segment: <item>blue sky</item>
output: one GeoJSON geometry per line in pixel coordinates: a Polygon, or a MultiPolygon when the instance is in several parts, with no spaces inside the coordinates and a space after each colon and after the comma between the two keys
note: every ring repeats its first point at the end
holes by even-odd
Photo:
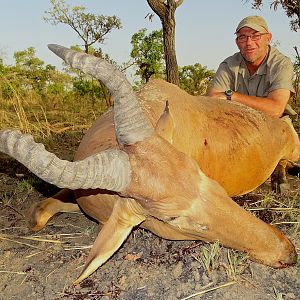
{"type": "MultiPolygon", "coordinates": [[[[262,10],[253,10],[250,3],[245,0],[212,0],[208,1],[194,0],[187,0],[176,10],[176,52],[179,66],[199,63],[208,68],[215,70],[223,59],[237,51],[234,39],[234,30],[241,19],[248,15],[258,14],[265,18],[273,35],[273,41],[279,43],[278,49],[293,60],[295,56],[294,46],[300,47],[300,32],[291,32],[289,25],[289,20],[281,9],[274,11],[269,9],[269,0],[264,1],[265,5],[262,10]]],[[[61,67],[61,61],[47,49],[47,43],[57,43],[68,47],[81,42],[75,33],[65,25],[54,26],[43,21],[44,12],[51,8],[50,0],[12,0],[8,1],[1,1],[0,12],[0,54],[6,64],[13,64],[13,52],[33,46],[37,52],[37,56],[48,64],[48,63],[61,67]]],[[[151,23],[145,17],[151,10],[146,0],[64,0],[68,4],[73,6],[77,5],[86,7],[89,12],[101,15],[115,15],[120,18],[123,26],[122,30],[114,30],[108,37],[102,48],[111,58],[120,63],[127,61],[130,57],[131,46],[130,41],[133,34],[142,28],[146,28],[150,31],[162,28],[157,15],[151,23]]]]}

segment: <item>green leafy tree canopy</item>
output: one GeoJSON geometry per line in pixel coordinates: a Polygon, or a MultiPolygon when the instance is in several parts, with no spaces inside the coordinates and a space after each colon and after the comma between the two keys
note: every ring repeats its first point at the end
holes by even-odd
{"type": "Polygon", "coordinates": [[[29,70],[36,70],[41,68],[44,64],[44,62],[38,58],[36,56],[36,51],[34,47],[30,47],[24,50],[15,52],[14,54],[14,58],[16,63],[16,67],[29,70]]]}
{"type": "Polygon", "coordinates": [[[5,99],[13,97],[14,91],[16,91],[22,95],[30,93],[34,93],[44,97],[54,85],[58,85],[62,86],[67,84],[69,82],[67,76],[57,71],[55,67],[51,65],[45,65],[44,61],[36,57],[36,51],[34,47],[30,47],[26,49],[14,52],[14,56],[15,64],[11,66],[5,66],[3,63],[0,67],[0,96],[5,99]]]}
{"type": "Polygon", "coordinates": [[[70,26],[78,35],[84,43],[85,51],[88,54],[88,48],[96,43],[103,43],[106,35],[114,29],[118,29],[122,28],[121,22],[119,18],[115,16],[111,16],[97,15],[85,12],[85,7],[81,6],[77,6],[71,7],[65,4],[65,0],[51,0],[52,10],[46,11],[46,15],[43,19],[47,22],[50,22],[53,26],[61,23],[70,26]]]}
{"type": "Polygon", "coordinates": [[[155,30],[148,34],[146,33],[147,29],[143,28],[133,35],[131,41],[132,47],[131,56],[138,68],[135,74],[141,76],[143,82],[148,82],[151,76],[161,74],[164,72],[164,56],[163,35],[162,30],[159,31],[155,30]]]}
{"type": "MultiPolygon", "coordinates": [[[[60,24],[65,24],[71,27],[77,34],[84,43],[84,49],[85,53],[91,53],[90,48],[97,43],[103,43],[107,34],[111,32],[114,29],[118,29],[122,28],[121,22],[119,18],[115,16],[108,16],[91,14],[86,12],[84,6],[75,6],[73,7],[66,5],[64,0],[51,0],[52,10],[44,12],[46,13],[44,20],[54,25],[60,24]]],[[[112,106],[112,99],[110,93],[100,80],[99,82],[102,89],[102,94],[105,95],[105,99],[108,106],[112,106]]],[[[104,56],[101,49],[93,54],[104,56]]]]}
{"type": "Polygon", "coordinates": [[[209,83],[213,77],[214,76],[214,72],[212,70],[208,70],[207,67],[201,65],[201,64],[197,63],[194,65],[189,65],[179,68],[180,87],[188,92],[189,94],[194,95],[204,95],[206,92],[209,83]]]}

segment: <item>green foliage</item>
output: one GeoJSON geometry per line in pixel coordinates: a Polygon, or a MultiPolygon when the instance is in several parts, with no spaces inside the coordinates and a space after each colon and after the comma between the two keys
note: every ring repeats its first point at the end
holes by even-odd
{"type": "Polygon", "coordinates": [[[205,269],[208,273],[209,274],[218,267],[219,261],[220,251],[221,249],[219,241],[216,241],[216,242],[212,244],[208,244],[208,246],[207,247],[203,247],[201,252],[200,257],[202,263],[205,269]]]}
{"type": "Polygon", "coordinates": [[[248,265],[247,262],[248,258],[247,254],[239,252],[240,251],[229,249],[227,249],[227,256],[228,264],[223,264],[224,267],[226,272],[229,279],[233,280],[237,280],[239,275],[241,275],[245,270],[248,265]]]}
{"type": "MultiPolygon", "coordinates": [[[[10,85],[23,91],[24,92],[31,90],[34,90],[42,96],[46,91],[47,84],[51,78],[51,73],[55,72],[55,67],[49,65],[45,66],[43,61],[35,56],[35,50],[32,46],[22,51],[18,51],[14,53],[15,65],[9,68],[11,69],[6,69],[7,73],[13,75],[8,77],[8,81],[10,85]]],[[[7,94],[4,90],[4,94],[7,94]]]]}
{"type": "Polygon", "coordinates": [[[43,136],[50,136],[54,131],[55,133],[78,128],[81,130],[90,126],[95,117],[107,109],[107,102],[104,96],[105,87],[101,85],[98,81],[81,73],[76,73],[74,77],[59,71],[52,65],[47,65],[35,56],[35,49],[32,47],[15,53],[15,65],[9,66],[0,63],[0,128],[17,127],[24,132],[37,134],[43,136]]]}
{"type": "MultiPolygon", "coordinates": [[[[178,7],[185,1],[183,0],[159,0],[147,0],[150,7],[160,19],[162,24],[163,32],[164,55],[166,66],[166,81],[179,86],[179,76],[177,60],[176,56],[175,43],[175,27],[176,23],[175,18],[175,12],[178,7]]],[[[153,16],[150,15],[150,21],[153,16]]]]}
{"type": "Polygon", "coordinates": [[[89,13],[85,13],[85,7],[81,6],[77,6],[71,7],[65,4],[65,0],[51,0],[52,10],[46,11],[46,15],[44,18],[45,22],[49,22],[53,25],[61,24],[65,24],[71,27],[84,42],[85,52],[88,53],[89,47],[96,43],[103,43],[106,35],[114,29],[118,29],[122,28],[121,22],[119,18],[115,16],[110,16],[96,15],[89,13]]]}
{"type": "MultiPolygon", "coordinates": [[[[30,47],[24,50],[15,52],[14,56],[15,60],[15,65],[11,66],[0,65],[0,99],[12,99],[16,94],[21,97],[26,97],[30,95],[39,95],[45,103],[47,102],[54,107],[57,101],[66,101],[71,98],[78,96],[90,99],[92,106],[97,102],[99,105],[99,100],[105,103],[108,92],[106,87],[90,76],[86,75],[79,71],[72,69],[68,69],[73,76],[57,71],[55,67],[51,65],[45,65],[43,61],[36,57],[34,47],[30,47]],[[52,97],[56,99],[53,101],[52,97]]],[[[101,52],[97,52],[98,56],[104,56],[108,61],[109,57],[101,52]]],[[[96,52],[91,46],[90,51],[96,52]]]]}
{"type": "MultiPolygon", "coordinates": [[[[97,49],[96,49],[92,46],[88,48],[88,52],[87,53],[96,57],[99,57],[105,60],[116,67],[120,69],[120,68],[114,60],[110,58],[108,54],[104,53],[101,48],[97,49]]],[[[77,69],[72,68],[70,65],[64,62],[63,61],[64,71],[73,76],[76,76],[82,78],[89,78],[90,76],[85,74],[81,71],[77,69]]],[[[78,52],[84,52],[80,47],[79,45],[74,45],[70,46],[70,50],[71,49],[78,52]]]]}
{"type": "Polygon", "coordinates": [[[28,193],[30,193],[33,189],[33,188],[36,184],[40,182],[40,180],[36,178],[30,178],[26,179],[22,179],[19,183],[19,186],[20,190],[24,191],[28,193]]]}
{"type": "Polygon", "coordinates": [[[0,89],[2,98],[7,99],[11,98],[13,95],[13,88],[11,84],[5,82],[1,84],[1,88],[0,89]]]}
{"type": "MultiPolygon", "coordinates": [[[[268,5],[269,4],[271,9],[277,10],[278,7],[280,7],[284,10],[287,17],[291,19],[290,24],[290,29],[294,31],[298,31],[300,28],[300,0],[271,0],[273,1],[268,1],[268,5]]],[[[263,0],[246,0],[252,2],[252,7],[255,9],[260,9],[263,4],[263,0]]]]}
{"type": "Polygon", "coordinates": [[[65,88],[64,84],[63,84],[59,82],[53,82],[55,83],[50,83],[47,87],[47,93],[55,95],[63,95],[65,90],[65,88]]]}
{"type": "Polygon", "coordinates": [[[160,75],[164,73],[164,64],[163,35],[162,30],[158,31],[153,31],[147,35],[145,27],[133,35],[131,41],[132,47],[131,56],[138,68],[135,74],[141,76],[143,82],[148,82],[148,81],[152,75],[160,75]]]}
{"type": "Polygon", "coordinates": [[[37,70],[41,68],[44,64],[44,62],[35,56],[36,52],[33,46],[28,48],[22,51],[18,51],[14,53],[14,58],[16,63],[16,67],[21,69],[24,70],[37,70]]]}
{"type": "MultiPolygon", "coordinates": [[[[81,6],[75,6],[73,7],[66,5],[64,0],[51,0],[52,8],[50,11],[46,11],[45,21],[49,22],[53,25],[61,24],[65,24],[72,28],[84,43],[84,52],[109,60],[109,57],[103,53],[101,49],[97,50],[92,49],[92,46],[97,43],[103,44],[107,34],[111,32],[114,29],[118,29],[122,28],[121,22],[119,18],[115,16],[109,16],[97,15],[85,12],[85,7],[81,6]]],[[[111,106],[112,104],[112,100],[109,92],[104,85],[100,81],[100,89],[92,89],[94,95],[104,95],[107,104],[111,106]]],[[[75,81],[75,87],[76,91],[81,93],[90,89],[89,85],[92,83],[85,79],[79,85],[79,81],[75,81]]],[[[72,69],[68,68],[69,71],[77,73],[81,80],[88,77],[77,72],[72,69]]]]}
{"type": "Polygon", "coordinates": [[[179,68],[180,87],[188,92],[189,94],[194,95],[204,95],[206,92],[208,85],[210,81],[213,77],[215,73],[211,70],[207,70],[207,67],[201,65],[201,64],[197,63],[194,65],[190,65],[179,68]]]}
{"type": "Polygon", "coordinates": [[[5,75],[7,67],[3,64],[3,61],[0,57],[0,74],[1,76],[5,75]]]}
{"type": "MultiPolygon", "coordinates": [[[[76,94],[83,95],[87,95],[92,97],[93,101],[100,98],[104,98],[109,107],[113,104],[109,102],[111,99],[110,94],[108,90],[104,84],[100,81],[96,81],[89,75],[85,74],[81,71],[73,68],[66,64],[65,65],[64,69],[67,73],[72,75],[73,79],[73,90],[76,94]]],[[[94,56],[99,57],[107,61],[111,64],[120,69],[116,62],[111,59],[108,54],[103,53],[101,49],[96,49],[90,46],[87,53],[94,56]]],[[[78,45],[70,46],[71,49],[80,52],[84,52],[78,45]]]]}
{"type": "Polygon", "coordinates": [[[88,80],[76,78],[74,78],[73,83],[73,91],[77,94],[81,96],[90,96],[93,98],[103,98],[103,93],[98,81],[92,80],[88,80]]]}

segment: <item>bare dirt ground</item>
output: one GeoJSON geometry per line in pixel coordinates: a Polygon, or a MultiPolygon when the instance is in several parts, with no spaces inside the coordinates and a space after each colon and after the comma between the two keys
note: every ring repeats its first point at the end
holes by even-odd
{"type": "MultiPolygon", "coordinates": [[[[293,267],[277,270],[251,262],[240,253],[224,248],[217,244],[207,244],[200,241],[170,241],[164,240],[144,230],[136,229],[112,258],[78,286],[73,286],[72,282],[79,274],[89,250],[98,232],[98,224],[81,213],[63,214],[54,217],[42,231],[34,233],[27,227],[26,214],[30,206],[55,192],[56,188],[39,180],[18,163],[4,155],[0,156],[0,300],[15,299],[43,299],[47,300],[66,299],[78,300],[85,299],[119,299],[130,300],[163,299],[167,300],[182,299],[231,299],[242,300],[300,299],[300,263],[293,267]]],[[[299,224],[299,179],[291,179],[293,187],[289,194],[285,196],[270,195],[268,185],[236,200],[248,205],[268,197],[273,201],[283,203],[298,203],[297,209],[294,210],[299,224]]],[[[278,227],[288,235],[295,245],[299,254],[300,246],[299,227],[283,223],[290,220],[288,215],[282,214],[278,227]]],[[[63,142],[53,143],[53,150],[63,158],[71,158],[76,144],[63,137],[63,142]]],[[[270,222],[278,212],[271,209],[263,209],[257,213],[266,221],[270,222]]]]}

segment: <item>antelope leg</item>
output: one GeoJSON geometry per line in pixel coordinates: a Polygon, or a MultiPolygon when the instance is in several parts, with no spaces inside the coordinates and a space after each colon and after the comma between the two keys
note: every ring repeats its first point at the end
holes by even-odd
{"type": "Polygon", "coordinates": [[[28,213],[29,223],[30,228],[34,231],[38,231],[42,229],[46,224],[49,220],[51,218],[56,214],[62,212],[71,212],[80,211],[79,207],[75,201],[74,195],[72,191],[67,189],[63,189],[53,196],[35,204],[30,208],[28,213]],[[75,203],[70,203],[74,201],[75,203]]]}

